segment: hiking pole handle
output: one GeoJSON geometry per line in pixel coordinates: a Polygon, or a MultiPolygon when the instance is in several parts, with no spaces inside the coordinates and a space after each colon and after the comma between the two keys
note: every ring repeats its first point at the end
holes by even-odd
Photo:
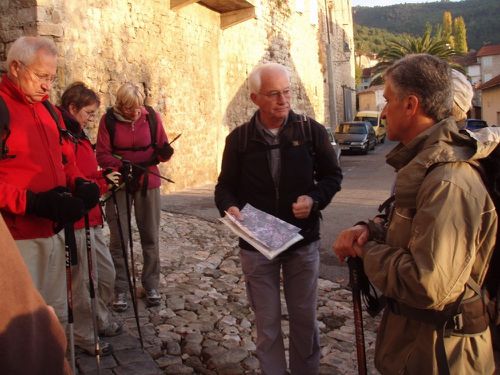
{"type": "Polygon", "coordinates": [[[175,183],[174,181],[155,172],[150,170],[146,167],[137,164],[125,159],[121,156],[117,154],[112,153],[111,155],[117,159],[121,161],[139,169],[147,173],[151,174],[171,183],[175,183]]]}
{"type": "Polygon", "coordinates": [[[362,312],[361,296],[361,292],[359,278],[360,277],[359,273],[360,269],[359,265],[360,259],[349,257],[347,261],[348,266],[353,299],[353,310],[355,331],[356,345],[358,369],[358,375],[366,375],[367,371],[365,347],[362,312]]]}

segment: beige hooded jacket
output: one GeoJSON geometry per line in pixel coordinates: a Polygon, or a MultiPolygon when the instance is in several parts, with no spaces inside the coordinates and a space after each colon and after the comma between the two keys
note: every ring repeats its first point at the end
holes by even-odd
{"type": "MultiPolygon", "coordinates": [[[[470,277],[481,284],[486,271],[485,265],[494,246],[497,227],[497,217],[494,206],[477,171],[470,163],[488,155],[500,141],[500,128],[487,129],[485,134],[475,133],[477,141],[459,132],[453,119],[445,119],[422,133],[406,146],[399,144],[387,155],[387,162],[397,170],[394,208],[388,224],[384,243],[370,241],[365,245],[363,259],[365,271],[372,283],[386,296],[415,308],[441,310],[459,297],[470,277]]],[[[382,374],[438,374],[434,352],[437,334],[433,326],[394,314],[386,308],[377,337],[375,365],[382,374]]],[[[465,336],[452,335],[444,340],[451,374],[493,374],[494,364],[490,333],[487,329],[481,334],[465,336]]],[[[474,296],[474,292],[467,287],[464,299],[474,296]]]]}

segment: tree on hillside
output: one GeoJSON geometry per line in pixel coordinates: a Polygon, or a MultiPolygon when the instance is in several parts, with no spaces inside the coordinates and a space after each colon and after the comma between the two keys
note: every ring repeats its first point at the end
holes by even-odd
{"type": "Polygon", "coordinates": [[[454,38],[456,51],[460,53],[468,53],[467,38],[465,23],[462,17],[457,17],[454,19],[453,30],[454,38]]]}
{"type": "Polygon", "coordinates": [[[443,22],[442,20],[443,30],[442,35],[443,39],[447,41],[452,48],[454,48],[453,31],[452,17],[451,12],[447,11],[446,10],[443,14],[443,22]]]}
{"type": "Polygon", "coordinates": [[[402,42],[393,41],[388,43],[387,47],[380,52],[378,56],[380,62],[375,66],[373,70],[375,74],[372,81],[371,85],[382,84],[382,76],[386,69],[399,59],[409,54],[426,53],[433,55],[449,62],[452,67],[464,73],[463,67],[451,61],[454,56],[460,55],[446,40],[442,39],[433,38],[428,30],[427,30],[422,37],[406,37],[404,41],[402,42]]]}

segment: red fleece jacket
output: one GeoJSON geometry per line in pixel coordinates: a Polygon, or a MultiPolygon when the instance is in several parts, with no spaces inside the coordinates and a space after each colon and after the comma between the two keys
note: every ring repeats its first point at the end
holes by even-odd
{"type": "MultiPolygon", "coordinates": [[[[74,182],[77,177],[83,177],[76,165],[71,145],[64,141],[61,142],[59,131],[53,118],[41,102],[31,103],[26,100],[25,96],[19,89],[5,74],[0,83],[0,95],[6,104],[10,115],[10,134],[7,140],[8,153],[16,157],[0,159],[0,211],[15,240],[51,237],[54,233],[54,223],[47,219],[25,214],[27,191],[43,192],[58,186],[65,186],[74,187],[74,182]]],[[[59,112],[61,126],[65,125],[59,112]]]]}

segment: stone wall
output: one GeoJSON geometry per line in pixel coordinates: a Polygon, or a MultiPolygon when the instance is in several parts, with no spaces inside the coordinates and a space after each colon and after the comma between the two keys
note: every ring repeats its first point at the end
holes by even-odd
{"type": "MultiPolygon", "coordinates": [[[[170,138],[183,133],[174,146],[176,152],[172,160],[161,167],[162,172],[177,182],[162,186],[165,193],[216,181],[225,137],[229,131],[249,118],[255,109],[249,98],[247,76],[257,64],[267,61],[277,61],[291,68],[294,93],[294,109],[307,113],[324,123],[328,122],[328,90],[325,52],[326,34],[326,14],[331,18],[331,35],[334,45],[342,48],[343,40],[350,38],[352,47],[352,21],[350,14],[349,0],[328,1],[329,9],[324,8],[325,1],[305,0],[303,9],[298,9],[295,0],[255,0],[257,17],[223,30],[220,27],[220,14],[199,4],[193,4],[175,11],[170,10],[170,1],[160,0],[133,1],[129,0],[92,0],[76,1],[54,0],[4,0],[0,6],[0,61],[5,60],[5,50],[14,39],[23,34],[37,34],[53,36],[60,50],[59,78],[51,99],[55,102],[66,86],[76,80],[81,80],[98,91],[102,100],[101,113],[114,102],[114,94],[122,82],[130,81],[140,84],[147,94],[147,102],[161,113],[167,133],[170,138]]],[[[342,118],[342,84],[354,87],[354,64],[335,62],[338,118],[342,118]]],[[[341,50],[333,56],[338,61],[345,60],[345,54],[341,50]]],[[[97,123],[90,133],[95,138],[97,123]]]]}

